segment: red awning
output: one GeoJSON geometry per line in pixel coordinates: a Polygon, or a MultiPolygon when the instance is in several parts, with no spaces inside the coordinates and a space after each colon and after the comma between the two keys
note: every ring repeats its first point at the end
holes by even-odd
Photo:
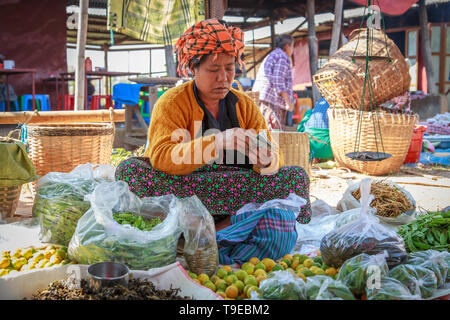
{"type": "MultiPolygon", "coordinates": [[[[418,2],[418,0],[394,0],[396,1],[388,0],[376,0],[370,2],[374,5],[378,5],[383,13],[390,15],[400,15],[404,13],[414,4],[418,2]]],[[[351,0],[352,2],[365,6],[368,1],[366,0],[351,0]]]]}

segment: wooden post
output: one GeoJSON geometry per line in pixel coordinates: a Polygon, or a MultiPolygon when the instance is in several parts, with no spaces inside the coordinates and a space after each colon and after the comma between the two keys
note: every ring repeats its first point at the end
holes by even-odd
{"type": "Polygon", "coordinates": [[[87,33],[88,17],[88,10],[89,0],[80,0],[80,9],[78,22],[77,41],[77,61],[75,73],[75,93],[74,110],[84,110],[86,106],[85,105],[86,90],[85,85],[85,50],[87,33]]]}
{"type": "Polygon", "coordinates": [[[420,0],[419,3],[420,31],[421,29],[421,44],[425,67],[426,68],[427,84],[428,93],[434,94],[438,93],[437,87],[435,83],[434,76],[434,72],[432,64],[432,59],[431,48],[428,30],[428,25],[427,10],[425,0],[420,0]]]}
{"type": "Polygon", "coordinates": [[[176,67],[173,54],[173,46],[171,45],[166,45],[165,48],[165,52],[166,66],[168,77],[175,77],[177,76],[176,71],[176,67]]]}
{"type": "Polygon", "coordinates": [[[307,11],[308,29],[308,33],[309,55],[310,63],[311,79],[312,85],[313,107],[320,98],[320,94],[312,79],[312,77],[317,71],[317,54],[318,56],[317,39],[315,29],[314,14],[315,16],[315,0],[307,0],[307,11]]]}
{"type": "Polygon", "coordinates": [[[275,49],[275,30],[274,25],[275,23],[273,19],[271,17],[270,27],[271,43],[272,50],[275,49]]]}
{"type": "Polygon", "coordinates": [[[341,27],[343,11],[343,0],[335,0],[335,4],[334,19],[332,32],[331,43],[329,52],[329,56],[331,56],[336,52],[339,47],[339,43],[341,31],[341,27]]]}
{"type": "MultiPolygon", "coordinates": [[[[106,44],[103,45],[104,53],[104,65],[105,71],[108,71],[108,56],[109,46],[106,44]]],[[[105,78],[105,82],[104,83],[105,87],[104,87],[106,95],[108,92],[108,80],[109,79],[105,78]]],[[[100,82],[101,84],[101,79],[100,82]]]]}
{"type": "Polygon", "coordinates": [[[254,79],[256,79],[256,59],[255,42],[255,38],[254,29],[252,29],[252,38],[253,50],[252,54],[253,52],[253,60],[254,64],[253,73],[254,79]]]}

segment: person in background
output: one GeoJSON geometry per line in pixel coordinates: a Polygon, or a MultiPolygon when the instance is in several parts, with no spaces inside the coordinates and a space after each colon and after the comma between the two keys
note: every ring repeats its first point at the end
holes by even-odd
{"type": "Polygon", "coordinates": [[[276,48],[264,59],[258,71],[252,91],[259,92],[260,104],[261,111],[266,120],[269,129],[273,129],[284,130],[286,122],[286,116],[288,111],[294,111],[295,101],[293,93],[292,76],[291,59],[294,48],[294,40],[292,36],[285,34],[276,38],[275,45],[276,48]]]}
{"type": "Polygon", "coordinates": [[[213,216],[216,223],[216,231],[230,224],[230,219],[243,205],[253,202],[262,203],[274,199],[285,199],[292,192],[307,200],[307,204],[297,211],[297,222],[308,223],[310,219],[309,188],[309,178],[304,168],[294,166],[285,167],[282,153],[274,140],[258,107],[251,98],[241,91],[231,88],[235,75],[235,63],[242,65],[241,55],[244,50],[243,32],[239,28],[228,26],[226,22],[215,19],[208,19],[197,23],[183,34],[175,45],[178,62],[178,73],[185,76],[190,70],[194,79],[168,90],[156,102],[152,115],[148,133],[148,144],[143,157],[133,157],[123,161],[118,166],[115,174],[117,180],[125,181],[129,184],[130,190],[140,197],[149,197],[173,194],[180,198],[196,195],[213,216]],[[273,146],[262,150],[255,145],[248,143],[259,133],[266,133],[273,146]]]}
{"type": "Polygon", "coordinates": [[[302,120],[297,128],[297,132],[305,132],[309,134],[310,146],[310,151],[315,163],[333,159],[333,155],[330,142],[329,131],[329,121],[327,113],[329,106],[328,102],[322,97],[316,104],[314,108],[307,111],[304,115],[302,120]]]}

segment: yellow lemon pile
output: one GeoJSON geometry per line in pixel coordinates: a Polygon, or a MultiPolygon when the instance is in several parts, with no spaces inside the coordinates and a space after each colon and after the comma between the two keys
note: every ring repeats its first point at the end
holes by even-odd
{"type": "Polygon", "coordinates": [[[56,245],[50,245],[37,248],[34,247],[20,248],[13,251],[3,251],[0,256],[0,276],[7,275],[16,272],[35,269],[40,269],[50,267],[56,265],[63,265],[73,263],[67,257],[67,247],[56,245]]]}

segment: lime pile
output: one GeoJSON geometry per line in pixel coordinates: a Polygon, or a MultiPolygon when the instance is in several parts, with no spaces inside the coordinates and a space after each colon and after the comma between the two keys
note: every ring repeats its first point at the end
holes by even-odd
{"type": "Polygon", "coordinates": [[[8,251],[3,251],[0,255],[0,277],[11,273],[35,269],[40,269],[50,267],[54,265],[63,265],[73,263],[67,257],[67,247],[58,245],[48,245],[46,246],[37,248],[35,247],[19,248],[12,252],[8,251]]]}
{"type": "Polygon", "coordinates": [[[205,274],[198,274],[188,271],[190,277],[200,284],[210,289],[227,300],[240,300],[250,298],[254,290],[259,296],[259,288],[260,282],[266,279],[270,273],[282,270],[289,270],[307,282],[307,277],[317,275],[326,275],[335,279],[339,270],[324,264],[320,256],[312,259],[305,255],[296,254],[292,255],[288,254],[278,261],[274,261],[273,259],[265,258],[261,260],[256,257],[251,258],[248,262],[243,263],[240,269],[234,271],[230,266],[225,265],[218,269],[215,274],[210,277],[205,274]]]}

